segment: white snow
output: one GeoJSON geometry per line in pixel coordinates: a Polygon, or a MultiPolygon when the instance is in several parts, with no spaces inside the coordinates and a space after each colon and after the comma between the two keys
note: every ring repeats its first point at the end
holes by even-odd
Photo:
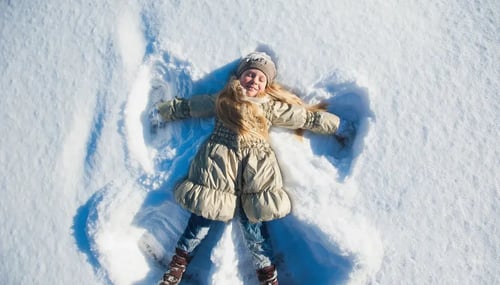
{"type": "MultiPolygon", "coordinates": [[[[283,170],[286,186],[293,200],[293,214],[270,224],[282,284],[500,284],[500,212],[500,134],[500,2],[487,0],[469,1],[324,1],[55,1],[8,1],[0,1],[0,86],[2,93],[0,112],[0,163],[4,168],[0,183],[0,280],[5,284],[156,284],[164,270],[143,254],[139,247],[140,239],[155,238],[157,249],[169,257],[189,215],[173,202],[171,191],[177,181],[185,175],[191,158],[214,124],[210,119],[173,122],[155,136],[150,136],[144,113],[152,83],[164,80],[171,96],[187,97],[220,90],[239,57],[255,49],[269,52],[279,65],[278,79],[311,103],[327,100],[331,111],[358,123],[358,134],[351,150],[341,150],[333,138],[308,134],[300,142],[288,131],[274,130],[271,139],[283,170]]],[[[258,284],[237,223],[219,224],[211,232],[191,266],[185,284],[258,284]]]]}

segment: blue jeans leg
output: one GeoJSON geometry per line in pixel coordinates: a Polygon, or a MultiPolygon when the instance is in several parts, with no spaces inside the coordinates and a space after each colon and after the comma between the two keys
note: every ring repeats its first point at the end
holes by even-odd
{"type": "Polygon", "coordinates": [[[267,228],[266,222],[250,223],[243,210],[240,210],[238,218],[243,234],[246,244],[251,253],[253,262],[256,269],[260,269],[272,264],[273,251],[267,228]]]}
{"type": "Polygon", "coordinates": [[[194,214],[191,214],[190,218],[184,232],[181,236],[177,244],[177,248],[186,251],[189,255],[193,256],[196,252],[196,250],[200,244],[202,240],[206,237],[208,233],[210,228],[214,221],[205,218],[194,214]]]}

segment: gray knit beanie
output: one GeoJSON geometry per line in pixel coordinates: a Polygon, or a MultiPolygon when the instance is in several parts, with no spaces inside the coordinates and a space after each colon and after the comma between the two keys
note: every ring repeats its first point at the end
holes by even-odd
{"type": "Polygon", "coordinates": [[[252,68],[257,69],[263,72],[266,76],[268,85],[274,81],[277,72],[275,63],[272,60],[270,56],[263,52],[252,52],[241,59],[236,72],[236,76],[239,78],[243,72],[247,70],[252,68]]]}

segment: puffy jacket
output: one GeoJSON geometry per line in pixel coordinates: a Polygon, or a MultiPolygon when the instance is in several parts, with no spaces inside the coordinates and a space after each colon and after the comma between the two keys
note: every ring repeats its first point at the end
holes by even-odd
{"type": "MultiPolygon", "coordinates": [[[[237,207],[241,206],[251,222],[267,221],[284,217],[291,211],[291,203],[288,195],[283,188],[283,182],[281,172],[274,152],[266,140],[257,138],[244,138],[226,127],[216,119],[214,131],[202,145],[192,161],[187,178],[175,187],[174,194],[176,201],[183,207],[191,212],[212,220],[227,221],[234,217],[237,207]]],[[[305,129],[324,134],[334,134],[339,124],[339,118],[333,114],[321,111],[311,112],[302,106],[292,105],[270,99],[255,103],[264,111],[269,127],[273,125],[293,129],[305,129]]],[[[215,116],[215,109],[216,95],[203,95],[185,99],[176,99],[162,103],[158,107],[159,112],[163,119],[168,121],[196,117],[204,117],[215,116]]]]}

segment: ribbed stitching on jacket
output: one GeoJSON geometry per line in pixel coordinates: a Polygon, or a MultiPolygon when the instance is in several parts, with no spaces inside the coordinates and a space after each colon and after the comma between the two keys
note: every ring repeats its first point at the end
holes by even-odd
{"type": "Polygon", "coordinates": [[[264,150],[271,148],[269,144],[266,140],[257,138],[245,138],[239,135],[232,130],[224,126],[221,122],[217,120],[214,130],[210,138],[211,142],[222,144],[236,151],[246,148],[256,148],[264,150]]]}
{"type": "Polygon", "coordinates": [[[312,112],[308,111],[307,114],[306,121],[304,125],[304,128],[307,129],[316,129],[320,127],[320,118],[321,114],[318,112],[312,112]]]}

